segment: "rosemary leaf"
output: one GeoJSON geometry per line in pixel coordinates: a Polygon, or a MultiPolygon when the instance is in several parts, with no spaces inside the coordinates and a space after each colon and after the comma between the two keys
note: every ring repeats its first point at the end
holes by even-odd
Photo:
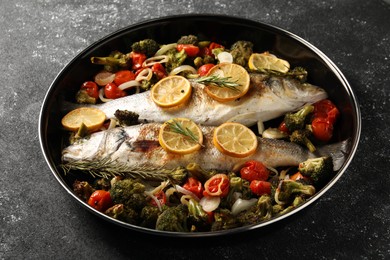
{"type": "Polygon", "coordinates": [[[200,83],[208,85],[212,85],[218,87],[223,87],[236,91],[240,91],[237,87],[241,85],[236,82],[238,81],[233,81],[232,82],[231,77],[222,77],[214,75],[210,76],[206,76],[200,77],[195,80],[198,83],[200,83]]]}
{"type": "Polygon", "coordinates": [[[168,125],[172,132],[174,132],[182,135],[187,137],[191,140],[197,143],[199,143],[199,140],[197,136],[188,128],[184,128],[182,124],[173,119],[173,123],[171,122],[167,122],[168,125]]]}

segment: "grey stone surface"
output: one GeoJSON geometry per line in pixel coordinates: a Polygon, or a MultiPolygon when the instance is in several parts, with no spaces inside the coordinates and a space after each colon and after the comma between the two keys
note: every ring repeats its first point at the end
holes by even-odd
{"type": "Polygon", "coordinates": [[[366,259],[390,259],[390,214],[389,142],[390,26],[390,5],[381,0],[281,1],[264,0],[176,1],[139,0],[135,1],[113,0],[62,1],[36,0],[32,1],[16,0],[5,0],[0,2],[0,47],[2,60],[0,67],[0,259],[89,259],[96,258],[119,259],[186,259],[190,258],[229,259],[366,259]],[[88,212],[75,202],[58,183],[51,173],[41,153],[38,137],[38,116],[45,93],[58,72],[79,52],[98,39],[125,26],[147,19],[185,13],[206,13],[234,15],[272,24],[290,31],[306,39],[332,59],[345,75],[356,93],[361,105],[363,124],[361,141],[356,155],[349,168],[336,185],[313,205],[293,216],[266,228],[238,235],[216,239],[202,239],[184,240],[155,237],[126,230],[101,220],[88,212]]]}

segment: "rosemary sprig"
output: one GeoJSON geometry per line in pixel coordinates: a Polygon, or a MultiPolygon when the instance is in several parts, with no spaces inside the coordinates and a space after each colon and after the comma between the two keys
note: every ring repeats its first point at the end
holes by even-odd
{"type": "Polygon", "coordinates": [[[210,75],[212,76],[205,76],[195,79],[195,82],[203,84],[216,86],[219,87],[223,87],[236,91],[240,91],[237,87],[241,85],[236,82],[238,81],[233,81],[232,82],[231,77],[222,77],[214,75],[210,75]]]}
{"type": "Polygon", "coordinates": [[[164,181],[168,179],[175,183],[180,182],[180,180],[184,179],[186,175],[186,171],[184,167],[179,167],[175,169],[169,169],[149,167],[144,166],[140,167],[135,167],[129,166],[124,163],[119,162],[110,158],[106,158],[99,160],[82,160],[78,161],[68,162],[64,164],[60,164],[59,166],[64,172],[66,174],[73,170],[81,171],[89,174],[96,179],[97,177],[104,178],[111,178],[117,176],[121,176],[135,178],[140,178],[149,181],[164,181]]]}
{"type": "Polygon", "coordinates": [[[174,132],[182,135],[189,138],[190,140],[199,144],[202,146],[204,146],[203,145],[199,143],[199,138],[187,127],[183,127],[183,125],[179,122],[173,119],[172,122],[167,122],[167,124],[172,132],[174,132]]]}

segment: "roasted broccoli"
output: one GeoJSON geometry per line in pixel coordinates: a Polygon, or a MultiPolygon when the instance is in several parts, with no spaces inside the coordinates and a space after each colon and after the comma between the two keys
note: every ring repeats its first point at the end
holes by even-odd
{"type": "Polygon", "coordinates": [[[237,217],[237,221],[242,225],[247,225],[256,224],[269,219],[272,217],[273,212],[272,201],[270,196],[266,194],[267,195],[262,195],[258,200],[256,204],[247,210],[238,213],[237,217]]]}
{"type": "Polygon", "coordinates": [[[118,119],[119,125],[124,126],[128,126],[135,125],[139,123],[138,121],[139,115],[136,113],[131,111],[125,110],[116,110],[116,113],[115,111],[114,116],[118,119]]]}
{"type": "Polygon", "coordinates": [[[133,52],[146,54],[144,55],[148,56],[153,56],[157,51],[160,47],[158,43],[155,40],[151,39],[145,39],[138,42],[133,43],[131,47],[133,52]]]}
{"type": "Polygon", "coordinates": [[[194,35],[186,35],[188,36],[183,36],[176,42],[179,44],[190,44],[197,45],[198,41],[198,37],[194,35]]]}
{"type": "Polygon", "coordinates": [[[312,133],[310,130],[306,129],[300,129],[292,132],[290,136],[290,141],[292,142],[308,148],[310,152],[314,152],[316,149],[316,148],[310,139],[312,135],[312,133]]]}
{"type": "Polygon", "coordinates": [[[106,190],[106,191],[110,189],[111,188],[111,184],[109,179],[105,178],[98,178],[100,179],[96,179],[93,183],[93,187],[98,190],[106,190]]]}
{"type": "Polygon", "coordinates": [[[174,68],[178,67],[183,64],[187,57],[187,55],[184,49],[179,52],[175,49],[170,49],[172,50],[168,50],[166,54],[168,56],[168,60],[166,64],[166,70],[168,73],[172,71],[174,68]]]}
{"type": "Polygon", "coordinates": [[[76,102],[80,104],[96,104],[97,100],[96,98],[90,96],[85,89],[80,89],[76,94],[76,102]]]}
{"type": "Polygon", "coordinates": [[[236,200],[236,194],[240,194],[240,198],[246,200],[250,199],[253,195],[250,189],[250,182],[237,176],[233,173],[229,173],[229,190],[228,194],[225,199],[224,197],[221,202],[221,206],[227,208],[231,208],[234,203],[236,200]]]}
{"type": "Polygon", "coordinates": [[[116,204],[105,211],[105,214],[113,218],[132,224],[137,224],[139,220],[139,215],[137,211],[122,204],[116,204]]]}
{"type": "Polygon", "coordinates": [[[214,213],[214,221],[211,226],[211,231],[215,231],[226,230],[238,227],[240,226],[240,223],[238,223],[235,217],[231,213],[228,209],[224,209],[223,208],[216,210],[214,213]]]}
{"type": "Polygon", "coordinates": [[[287,113],[284,117],[284,122],[287,128],[290,132],[292,132],[296,130],[304,129],[305,127],[305,123],[308,115],[314,110],[314,106],[310,105],[307,105],[302,108],[298,111],[294,113],[287,113]]]}
{"type": "Polygon", "coordinates": [[[333,168],[333,161],[331,157],[318,157],[320,158],[315,158],[309,159],[299,164],[299,165],[298,169],[301,174],[308,177],[312,180],[314,185],[322,185],[324,184],[332,178],[334,173],[333,168]]]}
{"type": "Polygon", "coordinates": [[[183,167],[178,167],[167,173],[167,176],[169,180],[172,184],[179,184],[183,183],[185,179],[186,179],[188,174],[186,169],[183,167]]]}
{"type": "Polygon", "coordinates": [[[186,205],[180,204],[180,205],[166,209],[165,211],[158,216],[156,223],[156,230],[166,231],[179,232],[187,232],[189,231],[187,225],[188,209],[186,205]]]}
{"type": "Polygon", "coordinates": [[[107,57],[92,57],[90,61],[94,64],[104,65],[104,69],[110,72],[115,72],[121,69],[126,69],[130,67],[131,63],[131,58],[126,54],[124,54],[118,51],[114,51],[107,57]]]}
{"type": "MultiPolygon", "coordinates": [[[[150,205],[146,205],[142,210],[140,215],[141,223],[140,221],[140,226],[151,228],[153,228],[155,227],[158,216],[162,213],[158,207],[150,205]]],[[[165,206],[162,207],[164,211],[168,207],[164,205],[165,206]]]]}
{"type": "Polygon", "coordinates": [[[231,47],[230,52],[233,57],[233,62],[242,66],[245,67],[248,63],[249,58],[253,52],[253,43],[248,41],[236,41],[231,47]]]}
{"type": "Polygon", "coordinates": [[[308,74],[307,70],[302,67],[296,67],[285,74],[289,76],[290,76],[298,80],[302,83],[306,82],[308,74]]]}
{"type": "Polygon", "coordinates": [[[282,180],[277,189],[275,196],[277,196],[279,203],[288,204],[292,202],[294,200],[296,196],[301,195],[299,196],[309,197],[315,194],[316,190],[314,186],[310,185],[307,185],[296,181],[290,180],[282,180]]]}
{"type": "Polygon", "coordinates": [[[287,206],[283,205],[284,206],[277,204],[273,206],[273,216],[275,217],[283,215],[291,211],[300,205],[305,201],[301,196],[296,196],[291,204],[292,205],[287,206]]]}
{"type": "Polygon", "coordinates": [[[124,204],[125,208],[130,208],[136,210],[141,210],[146,204],[146,196],[144,193],[145,189],[145,185],[140,182],[140,181],[128,178],[128,179],[119,180],[111,187],[110,192],[111,198],[114,204],[124,204]]]}

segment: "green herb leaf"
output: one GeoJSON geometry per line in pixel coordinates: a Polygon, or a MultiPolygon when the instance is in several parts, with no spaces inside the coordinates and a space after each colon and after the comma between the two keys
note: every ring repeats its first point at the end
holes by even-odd
{"type": "Polygon", "coordinates": [[[195,79],[195,82],[204,84],[208,85],[212,85],[218,87],[223,87],[236,91],[240,91],[237,87],[241,85],[236,82],[238,81],[233,81],[232,82],[231,77],[222,77],[214,75],[211,76],[205,76],[195,79]]]}

